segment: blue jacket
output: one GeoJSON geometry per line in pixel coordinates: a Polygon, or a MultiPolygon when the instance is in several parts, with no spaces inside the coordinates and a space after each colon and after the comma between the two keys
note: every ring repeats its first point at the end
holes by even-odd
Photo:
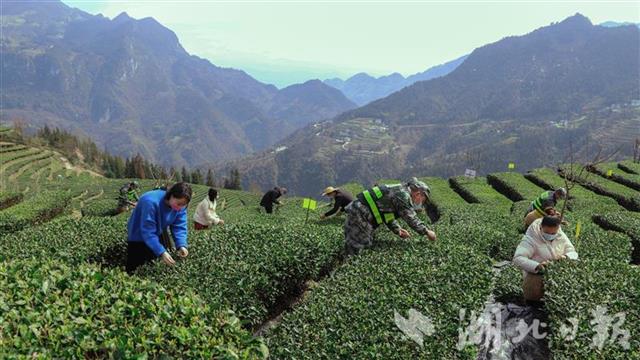
{"type": "Polygon", "coordinates": [[[164,199],[166,192],[165,190],[154,190],[146,193],[141,196],[128,221],[128,242],[144,242],[153,252],[157,256],[162,255],[166,250],[160,242],[160,236],[165,228],[170,227],[175,242],[176,248],[187,247],[187,210],[185,208],[180,211],[174,211],[165,203],[164,199]]]}

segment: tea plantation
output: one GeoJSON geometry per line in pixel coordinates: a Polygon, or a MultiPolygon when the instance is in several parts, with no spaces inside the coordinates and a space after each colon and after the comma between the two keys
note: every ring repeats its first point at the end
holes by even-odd
{"type": "MultiPolygon", "coordinates": [[[[532,198],[547,190],[564,185],[564,169],[536,169],[524,174],[512,172],[490,174],[485,177],[422,178],[432,189],[431,202],[419,216],[437,231],[438,241],[432,242],[415,234],[406,241],[383,229],[377,230],[375,245],[356,256],[344,256],[343,216],[321,221],[318,216],[328,209],[324,201],[307,217],[300,198],[287,197],[271,217],[258,210],[259,194],[222,189],[218,210],[226,225],[198,232],[189,227],[189,256],[170,268],[157,261],[139,268],[133,277],[125,274],[127,213],[114,216],[118,188],[128,179],[106,179],[81,170],[67,169],[54,151],[2,142],[0,156],[0,358],[168,358],[273,359],[476,359],[482,338],[464,335],[476,325],[473,314],[480,314],[489,302],[522,302],[522,271],[504,262],[510,261],[523,233],[522,217],[532,198]],[[415,324],[414,337],[398,328],[403,321],[415,324]]],[[[554,262],[545,274],[546,291],[544,309],[549,319],[541,331],[547,333],[548,347],[554,359],[640,359],[640,201],[638,164],[625,160],[587,169],[571,190],[565,230],[581,256],[579,261],[554,262]]],[[[206,195],[207,187],[195,185],[189,215],[206,195]]],[[[154,188],[155,181],[140,180],[143,192],[154,188]]],[[[353,182],[342,187],[356,193],[365,188],[353,182]]],[[[396,183],[388,178],[378,183],[396,183]]]]}

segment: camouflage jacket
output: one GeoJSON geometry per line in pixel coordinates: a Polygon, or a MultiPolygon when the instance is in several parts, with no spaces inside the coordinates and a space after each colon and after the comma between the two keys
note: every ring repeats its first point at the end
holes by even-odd
{"type": "MultiPolygon", "coordinates": [[[[383,196],[379,199],[374,200],[380,213],[394,213],[395,219],[386,223],[387,227],[396,234],[399,234],[400,226],[398,219],[401,218],[415,231],[422,235],[426,235],[428,229],[424,223],[418,218],[414,209],[414,205],[411,199],[410,190],[404,185],[399,184],[397,185],[384,185],[380,186],[383,196]]],[[[367,202],[364,198],[363,192],[357,196],[358,200],[368,208],[367,202]]],[[[373,222],[374,228],[378,225],[372,217],[368,218],[373,222]]]]}

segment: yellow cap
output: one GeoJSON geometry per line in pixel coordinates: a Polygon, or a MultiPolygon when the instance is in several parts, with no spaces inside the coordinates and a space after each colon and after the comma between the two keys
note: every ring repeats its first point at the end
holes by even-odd
{"type": "Polygon", "coordinates": [[[335,191],[339,190],[339,188],[335,188],[331,186],[329,186],[323,191],[322,196],[325,196],[335,191]]]}

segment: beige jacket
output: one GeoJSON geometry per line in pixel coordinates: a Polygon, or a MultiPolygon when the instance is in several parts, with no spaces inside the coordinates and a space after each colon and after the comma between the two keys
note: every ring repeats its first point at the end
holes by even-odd
{"type": "Polygon", "coordinates": [[[573,245],[564,232],[560,229],[556,238],[552,241],[548,241],[543,238],[541,227],[542,218],[536,220],[530,225],[517,248],[513,259],[513,263],[525,271],[531,273],[537,273],[536,268],[540,263],[549,260],[560,260],[565,254],[567,258],[574,260],[578,260],[578,255],[573,245]]]}
{"type": "Polygon", "coordinates": [[[213,225],[217,225],[220,221],[220,219],[216,213],[217,204],[216,200],[212,202],[208,197],[205,197],[198,205],[195,212],[193,217],[194,221],[202,225],[209,226],[213,225]]]}

